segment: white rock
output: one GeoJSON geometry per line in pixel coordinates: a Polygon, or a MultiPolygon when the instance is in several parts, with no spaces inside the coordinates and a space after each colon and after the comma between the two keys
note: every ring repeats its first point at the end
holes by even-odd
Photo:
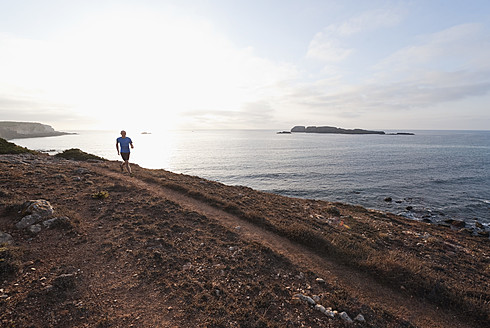
{"type": "Polygon", "coordinates": [[[324,306],[318,304],[316,305],[315,306],[315,310],[319,311],[324,314],[331,318],[334,318],[335,314],[335,313],[331,311],[331,308],[326,309],[324,306]]]}
{"type": "Polygon", "coordinates": [[[310,297],[302,294],[298,294],[294,296],[314,306],[315,304],[316,306],[316,302],[310,297]]]}
{"type": "Polygon", "coordinates": [[[345,322],[349,323],[353,323],[353,321],[346,312],[343,312],[339,314],[340,318],[344,320],[345,322]]]}

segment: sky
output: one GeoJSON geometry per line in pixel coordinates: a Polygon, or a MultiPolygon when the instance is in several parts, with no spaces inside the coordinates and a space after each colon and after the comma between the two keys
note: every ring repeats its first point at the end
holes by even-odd
{"type": "Polygon", "coordinates": [[[194,0],[0,0],[0,121],[28,121],[49,124],[58,130],[119,129],[146,131],[161,129],[270,129],[287,130],[296,125],[326,125],[348,128],[413,130],[417,129],[490,130],[490,1],[484,0],[369,0],[194,0]]]}

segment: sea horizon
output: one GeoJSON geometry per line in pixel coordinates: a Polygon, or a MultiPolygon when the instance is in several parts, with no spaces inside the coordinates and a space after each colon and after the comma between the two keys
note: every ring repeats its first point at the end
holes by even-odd
{"type": "MultiPolygon", "coordinates": [[[[438,222],[450,219],[464,220],[470,224],[477,220],[490,225],[490,194],[485,186],[490,183],[490,136],[488,130],[383,130],[387,132],[414,132],[415,136],[369,135],[343,135],[308,133],[276,134],[280,129],[181,129],[169,131],[135,131],[127,130],[135,145],[130,161],[149,169],[165,169],[173,172],[194,175],[231,185],[242,185],[263,191],[294,197],[318,199],[343,202],[395,213],[414,219],[438,222]]],[[[106,130],[67,130],[79,134],[47,138],[15,139],[10,141],[31,149],[45,151],[51,154],[71,148],[79,148],[84,151],[111,160],[120,160],[114,145],[120,131],[106,130]]]]}

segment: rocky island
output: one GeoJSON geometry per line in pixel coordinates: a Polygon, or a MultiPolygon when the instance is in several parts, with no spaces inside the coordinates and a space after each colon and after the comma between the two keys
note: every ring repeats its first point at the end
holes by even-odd
{"type": "Polygon", "coordinates": [[[393,327],[470,328],[487,327],[490,319],[490,245],[487,234],[481,236],[458,224],[443,226],[410,220],[393,214],[341,203],[286,197],[162,170],[149,170],[133,164],[133,177],[121,173],[119,163],[98,158],[74,149],[53,156],[35,152],[0,139],[0,327],[192,327],[393,327]]]}
{"type": "Polygon", "coordinates": [[[1,121],[0,124],[0,137],[8,140],[13,139],[22,138],[26,138],[45,137],[66,135],[73,133],[62,132],[54,130],[51,126],[44,124],[39,123],[23,122],[1,121]]]}
{"type": "MultiPolygon", "coordinates": [[[[315,133],[338,134],[369,134],[386,135],[385,131],[373,131],[361,129],[346,129],[329,126],[296,126],[291,129],[291,132],[300,133],[315,133]]],[[[389,135],[413,135],[413,133],[389,133],[389,135]]]]}

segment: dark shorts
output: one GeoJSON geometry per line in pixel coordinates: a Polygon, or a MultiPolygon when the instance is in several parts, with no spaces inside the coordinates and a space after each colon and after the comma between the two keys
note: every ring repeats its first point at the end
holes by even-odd
{"type": "Polygon", "coordinates": [[[123,153],[121,152],[120,154],[124,161],[128,161],[130,156],[130,153],[123,153]]]}

